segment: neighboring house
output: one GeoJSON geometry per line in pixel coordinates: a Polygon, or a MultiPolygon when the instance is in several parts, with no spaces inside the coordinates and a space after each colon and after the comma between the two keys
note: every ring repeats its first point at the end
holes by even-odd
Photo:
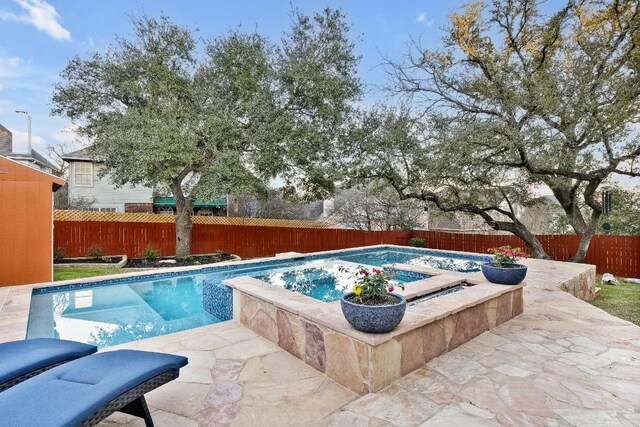
{"type": "MultiPolygon", "coordinates": [[[[559,232],[557,228],[558,220],[566,215],[559,202],[554,196],[548,195],[542,195],[525,206],[517,207],[516,212],[521,222],[534,234],[555,234],[559,232]]],[[[565,232],[571,232],[572,229],[568,228],[565,232]]]]}
{"type": "Polygon", "coordinates": [[[53,281],[53,202],[52,193],[62,187],[64,182],[61,178],[22,164],[6,157],[0,156],[0,219],[0,286],[8,286],[53,281]]]}
{"type": "MultiPolygon", "coordinates": [[[[108,212],[125,212],[162,213],[171,214],[175,213],[175,202],[173,197],[154,197],[154,189],[140,185],[126,185],[118,188],[112,183],[108,175],[101,177],[100,173],[105,167],[101,162],[93,159],[86,148],[62,155],[61,158],[69,164],[68,173],[68,191],[69,205],[72,207],[82,200],[84,205],[83,210],[88,210],[108,212]]],[[[194,215],[226,215],[226,199],[219,198],[212,202],[208,202],[197,199],[194,204],[194,215]]]]}
{"type": "Polygon", "coordinates": [[[423,217],[423,222],[426,230],[433,231],[453,232],[480,233],[484,234],[496,232],[481,218],[475,215],[458,212],[446,213],[436,209],[430,209],[423,217]]]}
{"type": "Polygon", "coordinates": [[[29,149],[30,152],[24,153],[19,153],[13,152],[13,137],[12,132],[0,124],[0,155],[20,163],[40,170],[47,173],[52,174],[59,172],[57,167],[50,162],[40,153],[33,149],[29,149]]]}
{"type": "Polygon", "coordinates": [[[84,210],[90,210],[110,212],[153,212],[153,189],[148,187],[127,185],[117,188],[110,180],[108,176],[100,177],[100,171],[105,167],[101,162],[93,160],[85,148],[69,153],[60,157],[69,164],[68,171],[68,189],[69,205],[72,206],[80,200],[90,201],[90,207],[85,207],[84,210]]]}

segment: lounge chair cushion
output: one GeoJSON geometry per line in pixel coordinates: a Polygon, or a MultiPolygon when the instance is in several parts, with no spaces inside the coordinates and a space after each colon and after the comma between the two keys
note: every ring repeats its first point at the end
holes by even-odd
{"type": "Polygon", "coordinates": [[[49,426],[75,426],[115,398],[142,383],[170,370],[177,371],[188,363],[185,357],[167,354],[128,350],[118,350],[88,356],[59,366],[23,382],[5,391],[0,394],[0,424],[16,426],[28,425],[49,426]]]}
{"type": "Polygon", "coordinates": [[[52,365],[86,356],[97,351],[96,346],[86,344],[72,341],[43,338],[25,340],[8,342],[0,344],[0,384],[46,367],[52,365]]]}

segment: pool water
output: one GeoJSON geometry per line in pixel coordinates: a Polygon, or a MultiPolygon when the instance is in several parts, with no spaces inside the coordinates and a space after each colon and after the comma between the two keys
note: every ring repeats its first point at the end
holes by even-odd
{"type": "MultiPolygon", "coordinates": [[[[475,271],[481,258],[448,253],[443,257],[441,253],[416,249],[376,248],[306,256],[292,259],[271,260],[252,263],[209,267],[183,272],[159,273],[136,277],[105,280],[90,283],[34,289],[31,302],[27,338],[48,337],[74,340],[94,344],[101,348],[155,336],[167,334],[219,322],[228,319],[216,317],[203,308],[203,280],[219,284],[226,279],[243,276],[251,276],[270,284],[326,302],[338,300],[353,284],[350,273],[337,270],[341,264],[353,271],[362,265],[368,268],[397,263],[434,266],[459,271],[475,271]]],[[[394,270],[393,283],[405,283],[429,276],[394,270]]]]}
{"type": "Polygon", "coordinates": [[[476,260],[462,257],[456,254],[451,256],[422,255],[414,250],[383,250],[339,257],[343,260],[366,265],[381,266],[385,264],[403,264],[429,267],[434,268],[468,273],[480,271],[480,263],[476,260]]]}
{"type": "Polygon", "coordinates": [[[215,323],[221,321],[202,309],[202,283],[187,277],[123,284],[115,284],[108,286],[80,287],[64,292],[33,294],[32,299],[27,338],[48,337],[74,340],[94,344],[101,348],[122,343],[184,330],[215,323]]]}
{"type": "MultiPolygon", "coordinates": [[[[345,293],[350,291],[354,281],[353,276],[363,264],[359,264],[335,260],[308,263],[296,268],[275,269],[268,274],[255,276],[254,277],[270,284],[326,302],[338,301],[345,293]],[[344,271],[339,267],[345,267],[344,271]]],[[[430,277],[427,275],[411,274],[396,269],[392,274],[391,286],[430,277]]]]}

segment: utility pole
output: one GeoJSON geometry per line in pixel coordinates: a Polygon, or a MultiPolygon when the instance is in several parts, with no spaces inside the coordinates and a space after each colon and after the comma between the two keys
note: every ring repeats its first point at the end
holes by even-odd
{"type": "Polygon", "coordinates": [[[28,144],[27,153],[32,156],[32,143],[31,139],[32,131],[32,117],[29,115],[27,111],[23,110],[16,110],[15,112],[19,114],[24,114],[27,116],[28,120],[28,144]]]}

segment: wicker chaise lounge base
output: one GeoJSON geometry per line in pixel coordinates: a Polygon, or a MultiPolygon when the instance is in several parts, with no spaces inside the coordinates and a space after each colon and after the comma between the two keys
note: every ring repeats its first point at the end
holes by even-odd
{"type": "Polygon", "coordinates": [[[185,357],[167,354],[128,350],[117,351],[100,353],[82,358],[51,369],[0,393],[0,425],[52,427],[73,426],[93,426],[114,412],[119,411],[143,418],[147,426],[154,426],[145,400],[144,394],[178,377],[180,369],[188,363],[185,357]]]}
{"type": "Polygon", "coordinates": [[[97,346],[71,341],[44,338],[8,342],[0,344],[0,392],[32,377],[64,363],[95,353],[97,350],[97,346]]]}
{"type": "Polygon", "coordinates": [[[175,379],[178,377],[178,371],[168,371],[149,380],[120,395],[90,416],[84,419],[79,425],[80,427],[94,426],[115,412],[121,412],[136,416],[144,419],[147,427],[153,427],[153,422],[144,395],[158,387],[175,379]]]}

